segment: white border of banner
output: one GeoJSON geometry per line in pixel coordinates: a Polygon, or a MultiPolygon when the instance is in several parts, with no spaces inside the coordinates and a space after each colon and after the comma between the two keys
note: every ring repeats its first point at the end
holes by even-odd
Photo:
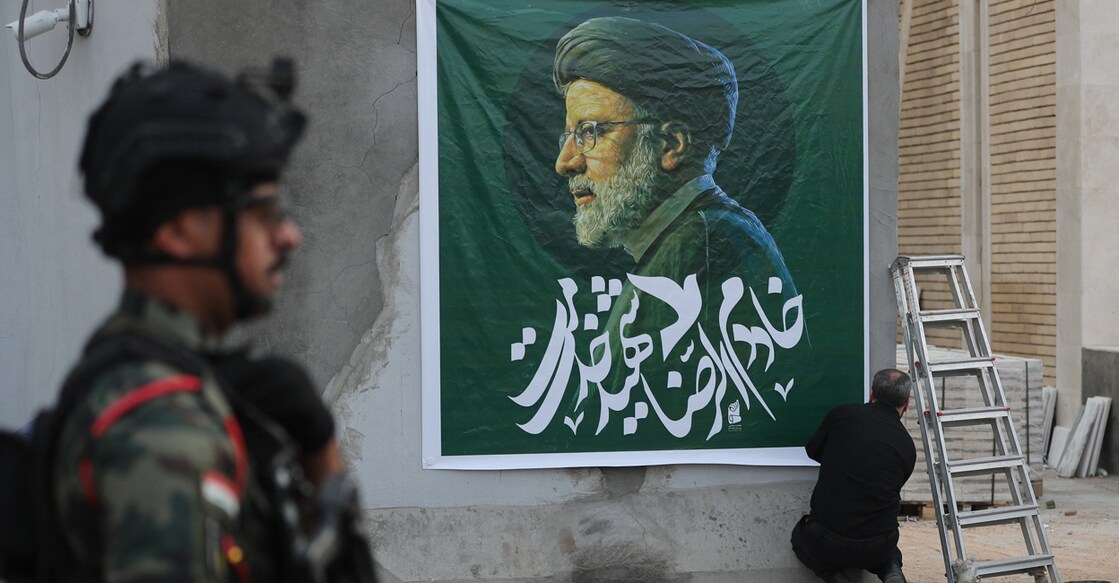
{"type": "MultiPolygon", "coordinates": [[[[436,16],[436,0],[417,0],[417,48],[419,159],[420,272],[422,467],[426,469],[487,470],[582,467],[610,467],[685,464],[720,464],[758,466],[816,466],[801,447],[734,449],[639,451],[446,456],[441,452],[440,319],[438,200],[438,146],[436,16]]],[[[867,2],[862,0],[863,181],[864,331],[864,401],[868,396],[870,375],[869,244],[869,151],[867,43],[867,2]]]]}

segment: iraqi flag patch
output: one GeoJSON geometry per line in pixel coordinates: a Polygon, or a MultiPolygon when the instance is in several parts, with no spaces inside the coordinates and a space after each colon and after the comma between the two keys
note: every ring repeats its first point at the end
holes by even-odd
{"type": "Polygon", "coordinates": [[[240,508],[240,498],[232,481],[219,473],[212,471],[208,471],[203,474],[201,488],[203,498],[209,503],[223,511],[231,518],[237,518],[240,508]]]}

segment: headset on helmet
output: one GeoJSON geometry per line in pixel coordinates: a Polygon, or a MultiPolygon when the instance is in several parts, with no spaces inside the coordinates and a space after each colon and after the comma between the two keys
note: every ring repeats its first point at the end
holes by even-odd
{"type": "Polygon", "coordinates": [[[85,192],[102,214],[102,223],[94,237],[106,253],[128,263],[183,263],[218,266],[227,272],[240,318],[267,310],[269,300],[247,292],[233,266],[236,243],[235,216],[248,199],[252,185],[278,179],[307,122],[305,115],[289,103],[295,82],[294,67],[289,59],[276,59],[269,70],[251,69],[232,79],[179,61],[161,69],[137,62],[115,82],[106,101],[92,114],[79,161],[84,178],[85,192]],[[185,209],[211,205],[221,206],[225,211],[222,251],[212,259],[181,261],[151,250],[146,244],[156,227],[185,209]]]}

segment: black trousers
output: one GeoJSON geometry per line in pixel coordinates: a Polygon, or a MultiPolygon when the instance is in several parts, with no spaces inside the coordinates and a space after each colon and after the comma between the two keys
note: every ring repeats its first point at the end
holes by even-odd
{"type": "Polygon", "coordinates": [[[851,539],[835,534],[806,515],[794,527],[790,541],[797,558],[823,580],[827,580],[835,572],[854,568],[863,569],[882,577],[891,564],[902,565],[902,555],[897,546],[899,533],[896,529],[891,533],[865,539],[851,539]]]}

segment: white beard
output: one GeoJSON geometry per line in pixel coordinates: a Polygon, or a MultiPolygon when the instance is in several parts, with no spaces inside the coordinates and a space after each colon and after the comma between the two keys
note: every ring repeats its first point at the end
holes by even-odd
{"type": "Polygon", "coordinates": [[[661,179],[659,152],[651,135],[643,132],[639,137],[631,155],[623,161],[617,172],[603,183],[597,184],[581,175],[572,176],[569,180],[569,187],[572,192],[582,189],[590,190],[595,197],[589,204],[577,206],[573,221],[579,244],[588,247],[620,247],[629,233],[638,228],[658,203],[655,187],[661,179]]]}

